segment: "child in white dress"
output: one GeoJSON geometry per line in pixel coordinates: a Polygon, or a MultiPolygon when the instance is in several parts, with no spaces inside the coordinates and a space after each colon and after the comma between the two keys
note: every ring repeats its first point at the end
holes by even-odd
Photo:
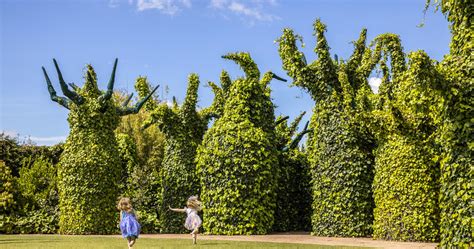
{"type": "Polygon", "coordinates": [[[177,212],[184,212],[188,215],[187,216],[184,226],[187,229],[191,231],[192,236],[193,240],[193,244],[196,244],[197,239],[197,235],[199,232],[199,227],[201,226],[202,222],[202,221],[197,212],[201,210],[201,202],[199,201],[197,196],[192,196],[188,198],[187,205],[188,206],[183,209],[178,209],[169,207],[170,210],[177,212]]]}

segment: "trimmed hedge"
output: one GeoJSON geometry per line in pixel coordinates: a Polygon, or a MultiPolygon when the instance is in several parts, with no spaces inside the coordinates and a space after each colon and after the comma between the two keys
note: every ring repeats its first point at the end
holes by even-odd
{"type": "Polygon", "coordinates": [[[82,89],[77,89],[79,94],[86,100],[80,105],[70,105],[70,111],[68,119],[71,130],[65,144],[64,151],[61,156],[58,171],[59,184],[60,230],[60,234],[110,234],[116,231],[115,201],[119,194],[120,162],[114,131],[120,120],[113,103],[110,99],[103,106],[98,100],[101,93],[97,87],[96,75],[92,67],[87,65],[86,82],[82,89]]]}
{"type": "MultiPolygon", "coordinates": [[[[438,206],[439,180],[439,154],[434,143],[436,128],[439,124],[439,118],[443,103],[441,91],[441,79],[429,57],[422,50],[408,55],[409,62],[407,67],[404,60],[397,61],[391,60],[392,75],[388,75],[385,59],[381,62],[385,73],[384,81],[380,87],[379,104],[379,110],[374,112],[376,118],[379,122],[377,126],[384,131],[378,131],[379,146],[376,152],[376,161],[374,185],[374,194],[376,207],[374,211],[374,237],[392,240],[417,241],[437,241],[439,232],[439,210],[438,206]],[[393,70],[397,65],[400,71],[393,70]]],[[[387,44],[395,44],[388,53],[396,53],[403,54],[398,37],[380,36],[377,41],[387,44]]]]}
{"type": "Polygon", "coordinates": [[[314,131],[308,139],[308,154],[312,175],[312,187],[313,203],[312,228],[313,234],[323,236],[366,236],[371,234],[373,201],[371,188],[373,177],[373,167],[374,159],[372,152],[374,145],[373,139],[369,133],[366,121],[370,105],[368,101],[370,90],[366,79],[375,65],[370,59],[371,50],[366,50],[365,41],[367,31],[363,30],[359,39],[355,44],[355,51],[347,63],[340,61],[333,61],[330,56],[328,44],[324,36],[327,27],[317,19],[314,24],[315,33],[318,39],[315,50],[319,59],[308,65],[303,53],[299,51],[295,41],[303,39],[288,29],[284,29],[282,37],[278,40],[280,57],[283,63],[283,67],[294,80],[293,84],[307,90],[316,103],[311,120],[310,126],[314,131]]]}
{"type": "MultiPolygon", "coordinates": [[[[170,211],[167,207],[181,207],[186,204],[188,197],[192,195],[198,195],[200,192],[199,181],[195,173],[196,169],[195,158],[197,146],[201,143],[203,135],[207,128],[208,118],[207,116],[197,111],[196,107],[198,94],[199,80],[197,74],[191,74],[188,79],[188,85],[186,97],[181,107],[175,102],[174,106],[170,107],[165,103],[156,103],[152,102],[145,108],[151,112],[150,117],[144,124],[145,127],[155,124],[165,136],[165,146],[163,162],[160,171],[161,193],[159,193],[159,222],[161,227],[160,232],[165,233],[185,233],[187,232],[183,226],[183,218],[181,214],[170,211]]],[[[144,96],[150,92],[149,87],[144,81],[138,81],[135,87],[140,96],[144,96]]]]}
{"type": "Polygon", "coordinates": [[[58,179],[60,218],[59,223],[60,228],[59,232],[63,234],[108,234],[116,232],[116,213],[115,204],[120,191],[119,184],[121,171],[119,154],[114,132],[120,121],[120,116],[137,113],[143,104],[150,96],[140,101],[132,108],[126,106],[128,100],[119,107],[112,97],[117,63],[116,59],[106,92],[101,92],[97,85],[97,76],[91,65],[86,66],[85,83],[82,88],[70,83],[71,90],[63,79],[57,62],[53,60],[55,65],[62,91],[66,97],[58,97],[44,67],[43,70],[51,100],[70,110],[68,118],[70,133],[64,146],[64,150],[61,155],[58,170],[58,179]]]}
{"type": "Polygon", "coordinates": [[[224,104],[223,114],[207,132],[201,145],[198,150],[197,161],[197,167],[202,189],[201,196],[204,207],[203,226],[207,233],[232,235],[239,234],[265,234],[270,231],[274,220],[276,181],[277,166],[276,148],[274,142],[274,120],[273,105],[270,98],[270,91],[268,84],[274,75],[268,72],[260,81],[260,72],[248,53],[236,53],[224,56],[224,58],[233,60],[240,65],[246,74],[245,78],[240,78],[232,82],[228,92],[228,97],[224,104]]]}

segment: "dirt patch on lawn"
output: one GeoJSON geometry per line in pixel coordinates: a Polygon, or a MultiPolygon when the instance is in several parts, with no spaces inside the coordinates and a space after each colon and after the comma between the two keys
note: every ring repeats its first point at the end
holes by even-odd
{"type": "MultiPolygon", "coordinates": [[[[322,237],[312,236],[308,233],[276,233],[278,234],[243,236],[229,236],[207,235],[199,235],[197,240],[221,240],[244,241],[263,242],[286,243],[311,244],[341,246],[350,246],[369,247],[391,249],[432,249],[436,248],[437,243],[404,242],[392,241],[376,240],[369,238],[348,238],[326,237],[322,237]]],[[[191,235],[187,234],[142,234],[140,238],[153,238],[162,239],[166,238],[175,239],[191,239],[191,235]]]]}

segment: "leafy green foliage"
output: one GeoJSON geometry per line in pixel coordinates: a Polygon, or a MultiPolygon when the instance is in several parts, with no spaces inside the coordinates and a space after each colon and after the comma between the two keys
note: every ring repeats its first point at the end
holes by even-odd
{"type": "Polygon", "coordinates": [[[107,100],[105,104],[101,104],[98,99],[100,95],[97,85],[96,75],[92,67],[88,64],[85,86],[77,92],[86,99],[81,105],[71,104],[68,120],[70,125],[70,133],[66,141],[65,147],[60,160],[58,172],[58,183],[60,203],[60,232],[64,234],[106,234],[115,232],[115,203],[119,193],[120,166],[120,159],[116,140],[113,132],[120,120],[112,100],[107,100]]]}
{"type": "Polygon", "coordinates": [[[441,10],[446,16],[451,25],[452,38],[450,45],[450,54],[446,56],[438,68],[444,79],[445,97],[445,106],[442,116],[443,123],[439,130],[438,142],[442,147],[440,205],[441,217],[440,230],[441,240],[440,247],[445,248],[474,248],[474,206],[472,202],[474,194],[474,186],[472,182],[474,178],[473,164],[474,160],[474,134],[473,130],[474,104],[473,100],[474,92],[473,70],[474,66],[473,49],[474,44],[473,37],[472,21],[473,5],[468,1],[441,0],[436,2],[441,6],[441,10]]]}
{"type": "Polygon", "coordinates": [[[2,150],[0,154],[1,158],[0,165],[3,189],[2,191],[2,204],[0,208],[0,233],[52,233],[57,232],[59,215],[58,204],[58,199],[56,175],[56,164],[62,151],[63,145],[59,144],[54,146],[36,146],[33,144],[21,142],[16,138],[12,138],[1,133],[0,142],[2,150]],[[13,165],[16,170],[16,174],[10,169],[9,164],[13,165]]]}
{"type": "Polygon", "coordinates": [[[0,213],[3,215],[15,202],[13,198],[13,176],[12,176],[10,168],[6,165],[4,161],[0,161],[0,213]]]}
{"type": "Polygon", "coordinates": [[[70,127],[70,134],[67,139],[60,161],[58,171],[58,182],[60,205],[60,232],[64,234],[107,234],[115,231],[115,203],[119,193],[119,183],[121,170],[118,149],[114,131],[120,121],[120,116],[138,112],[150,95],[140,101],[132,108],[126,107],[127,101],[119,107],[112,98],[117,63],[116,59],[107,89],[104,93],[99,90],[97,84],[97,76],[91,65],[87,65],[84,86],[81,88],[71,83],[72,90],[68,87],[63,78],[57,62],[53,60],[55,65],[62,91],[66,97],[58,97],[44,67],[43,70],[51,99],[66,108],[70,110],[68,120],[70,127]]]}
{"type": "Polygon", "coordinates": [[[366,31],[362,31],[359,39],[355,44],[355,51],[347,63],[335,61],[331,59],[327,42],[324,36],[327,27],[318,20],[314,24],[317,43],[315,50],[319,58],[312,63],[308,64],[303,53],[299,51],[296,42],[303,39],[288,29],[284,29],[282,37],[278,40],[279,46],[279,52],[283,63],[283,67],[294,80],[293,84],[306,89],[316,102],[311,120],[310,126],[314,131],[308,140],[308,156],[311,168],[313,201],[312,230],[314,234],[325,236],[365,236],[371,233],[373,201],[371,187],[373,176],[373,164],[374,158],[372,154],[374,143],[367,126],[368,111],[370,106],[369,96],[371,92],[366,79],[371,70],[375,66],[371,61],[371,51],[365,47],[366,31]]]}
{"type": "MultiPolygon", "coordinates": [[[[145,127],[155,124],[165,137],[165,145],[163,161],[160,170],[159,174],[161,186],[161,192],[158,197],[159,221],[161,228],[161,232],[168,233],[182,233],[186,232],[183,226],[183,218],[181,214],[172,212],[168,209],[169,206],[176,207],[180,207],[185,204],[188,196],[199,194],[200,191],[198,179],[195,172],[196,168],[195,160],[196,150],[207,128],[208,119],[207,115],[196,110],[199,82],[199,77],[195,74],[190,74],[189,79],[187,93],[184,101],[181,106],[175,105],[170,107],[165,103],[160,103],[154,102],[145,107],[150,112],[150,117],[144,124],[145,127]]],[[[137,81],[135,88],[141,97],[150,92],[148,84],[144,81],[137,81]]]]}
{"type": "Polygon", "coordinates": [[[56,166],[52,164],[51,160],[44,157],[40,157],[33,161],[24,160],[23,165],[20,170],[20,177],[16,178],[14,184],[13,195],[15,202],[15,206],[10,206],[9,210],[0,213],[2,220],[0,228],[0,232],[11,233],[56,233],[58,229],[59,214],[58,205],[57,174],[56,166]]]}
{"type": "MultiPolygon", "coordinates": [[[[133,206],[137,213],[142,229],[142,233],[156,233],[160,231],[159,215],[157,207],[160,202],[161,185],[159,173],[162,163],[165,144],[165,136],[155,125],[144,130],[141,129],[143,124],[150,116],[150,112],[143,108],[140,112],[135,115],[123,116],[121,121],[116,130],[117,138],[121,159],[121,161],[127,165],[124,169],[121,183],[124,187],[122,195],[131,198],[133,206]]],[[[127,94],[123,93],[116,93],[115,97],[118,102],[123,102],[126,98],[127,94]]],[[[149,85],[145,77],[138,77],[136,85],[146,84],[149,90],[149,85]]],[[[145,102],[145,106],[154,106],[158,97],[153,95],[154,101],[145,102]]]]}
{"type": "MultiPolygon", "coordinates": [[[[439,124],[439,118],[443,103],[441,88],[441,79],[432,62],[424,52],[418,51],[408,55],[409,61],[407,67],[404,61],[391,61],[392,71],[392,76],[386,66],[387,56],[382,57],[381,66],[384,72],[384,80],[380,88],[379,100],[374,115],[376,122],[375,128],[379,144],[376,153],[376,173],[374,181],[374,193],[376,207],[374,211],[374,237],[379,238],[410,241],[437,241],[439,231],[438,187],[439,169],[438,152],[434,142],[436,128],[439,124]],[[402,69],[395,74],[395,67],[402,69]]],[[[388,49],[395,49],[396,53],[401,53],[402,48],[398,45],[388,49]]],[[[378,37],[380,41],[388,37],[378,37]]]]}
{"type": "Polygon", "coordinates": [[[33,162],[31,167],[22,167],[20,171],[20,176],[17,181],[18,190],[19,190],[21,194],[34,208],[46,210],[49,208],[53,209],[57,208],[58,202],[57,177],[57,169],[48,158],[38,158],[33,162]]]}
{"type": "Polygon", "coordinates": [[[280,151],[278,154],[279,168],[277,184],[276,203],[276,207],[274,217],[273,231],[283,232],[290,231],[309,231],[311,228],[311,178],[308,159],[305,152],[298,148],[290,148],[293,136],[302,117],[301,115],[289,126],[284,122],[276,126],[276,140],[280,151]]]}
{"type": "Polygon", "coordinates": [[[58,164],[60,155],[62,153],[64,144],[61,143],[53,146],[37,146],[33,144],[29,140],[21,141],[17,138],[11,137],[3,133],[0,133],[0,160],[4,161],[8,166],[12,172],[12,177],[18,177],[20,169],[23,164],[25,159],[33,162],[37,158],[42,157],[51,159],[53,164],[58,164]]]}
{"type": "Polygon", "coordinates": [[[203,226],[207,233],[232,235],[237,234],[264,234],[269,232],[274,221],[276,177],[276,168],[274,167],[277,163],[276,148],[273,142],[274,136],[274,120],[273,105],[270,98],[270,91],[268,84],[274,75],[269,72],[261,79],[257,66],[248,53],[237,53],[224,56],[224,58],[233,60],[241,66],[247,77],[237,79],[231,83],[225,84],[221,83],[223,89],[229,88],[226,102],[225,101],[222,115],[209,130],[205,135],[202,144],[198,149],[197,162],[197,167],[202,189],[201,196],[204,207],[204,213],[203,226]]]}

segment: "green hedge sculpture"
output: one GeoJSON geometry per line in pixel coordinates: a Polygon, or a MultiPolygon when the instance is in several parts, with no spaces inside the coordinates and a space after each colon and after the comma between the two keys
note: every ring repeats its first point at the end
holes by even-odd
{"type": "Polygon", "coordinates": [[[325,236],[366,236],[371,234],[373,215],[372,183],[374,158],[372,152],[374,141],[371,136],[366,122],[370,105],[369,96],[371,92],[367,79],[375,64],[371,61],[365,46],[366,30],[362,31],[359,40],[354,43],[355,47],[353,54],[347,62],[331,59],[328,45],[324,34],[326,27],[319,19],[314,22],[314,28],[317,39],[315,51],[319,58],[308,65],[303,53],[299,51],[296,42],[303,39],[290,29],[284,29],[283,34],[277,41],[279,45],[279,53],[283,63],[283,68],[294,80],[293,84],[306,89],[316,103],[313,112],[310,127],[315,132],[310,133],[307,151],[312,173],[312,192],[313,200],[312,231],[314,235],[325,236]]]}
{"type": "Polygon", "coordinates": [[[435,143],[436,128],[440,123],[440,114],[443,104],[441,88],[441,78],[430,58],[422,50],[408,54],[408,64],[406,64],[398,36],[385,34],[376,38],[375,42],[382,45],[374,52],[383,54],[378,56],[381,60],[381,67],[384,74],[383,81],[379,89],[378,102],[374,112],[375,128],[377,135],[378,147],[375,152],[376,156],[374,187],[374,197],[376,206],[374,210],[374,237],[390,240],[417,241],[437,241],[439,233],[439,209],[438,205],[439,189],[439,152],[435,143]],[[391,68],[387,66],[388,57],[393,58],[390,62],[391,68]]]}
{"type": "Polygon", "coordinates": [[[202,189],[201,196],[204,207],[203,227],[207,233],[232,235],[241,234],[265,234],[271,230],[274,219],[277,164],[274,128],[274,108],[270,98],[270,89],[268,85],[272,78],[279,78],[269,71],[260,80],[260,72],[257,66],[248,53],[233,53],[222,57],[234,61],[241,66],[245,73],[245,78],[239,78],[232,82],[224,73],[221,79],[222,89],[228,89],[222,113],[205,135],[202,144],[198,149],[197,162],[197,167],[202,189]]]}
{"type": "Polygon", "coordinates": [[[91,65],[87,65],[84,87],[80,88],[72,83],[68,86],[64,80],[56,60],[53,59],[62,91],[66,97],[58,97],[43,66],[43,69],[51,99],[66,108],[70,110],[68,119],[70,127],[70,133],[67,139],[60,159],[58,171],[58,179],[60,218],[59,225],[61,234],[110,234],[115,232],[117,220],[115,206],[119,191],[118,187],[120,176],[120,160],[114,131],[120,120],[120,116],[137,113],[150,96],[150,95],[138,102],[132,107],[126,107],[129,99],[123,105],[119,106],[111,99],[113,92],[117,62],[116,58],[110,80],[106,92],[101,92],[97,87],[97,77],[91,65]]]}

